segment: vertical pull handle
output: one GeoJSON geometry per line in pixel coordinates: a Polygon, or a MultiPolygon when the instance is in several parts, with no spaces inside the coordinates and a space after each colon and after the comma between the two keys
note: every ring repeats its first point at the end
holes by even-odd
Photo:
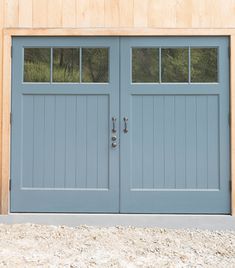
{"type": "Polygon", "coordinates": [[[123,118],[124,122],[124,130],[123,128],[124,133],[128,133],[128,126],[127,128],[128,118],[126,117],[123,118]]]}
{"type": "Polygon", "coordinates": [[[114,117],[112,117],[112,124],[113,124],[112,128],[112,132],[115,133],[116,133],[116,118],[114,117]]]}

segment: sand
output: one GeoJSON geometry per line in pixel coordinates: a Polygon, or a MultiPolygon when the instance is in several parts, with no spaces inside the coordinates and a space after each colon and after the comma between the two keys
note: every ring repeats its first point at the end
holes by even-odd
{"type": "Polygon", "coordinates": [[[27,224],[20,224],[10,225],[0,224],[0,266],[13,268],[18,267],[68,267],[72,268],[99,267],[105,268],[110,267],[114,268],[121,267],[125,268],[146,267],[203,267],[224,268],[235,267],[235,232],[229,231],[222,231],[178,230],[154,228],[115,227],[105,228],[82,226],[74,227],[27,224]]]}

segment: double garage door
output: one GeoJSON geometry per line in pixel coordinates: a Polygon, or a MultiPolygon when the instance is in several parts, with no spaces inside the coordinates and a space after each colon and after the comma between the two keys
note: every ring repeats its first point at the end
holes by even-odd
{"type": "Polygon", "coordinates": [[[193,37],[189,38],[177,37],[63,37],[14,37],[13,42],[11,156],[11,212],[99,212],[122,213],[230,213],[229,130],[229,78],[228,39],[220,37],[193,37]]]}

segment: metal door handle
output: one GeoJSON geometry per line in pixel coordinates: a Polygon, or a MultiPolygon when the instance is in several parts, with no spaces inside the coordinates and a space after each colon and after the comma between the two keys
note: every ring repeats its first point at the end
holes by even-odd
{"type": "Polygon", "coordinates": [[[128,123],[128,118],[126,117],[123,118],[124,122],[124,130],[123,128],[124,133],[127,133],[128,132],[127,121],[128,123]]]}
{"type": "Polygon", "coordinates": [[[114,117],[112,117],[112,121],[113,125],[112,130],[113,133],[116,133],[116,124],[115,126],[116,122],[116,118],[114,117]]]}
{"type": "Polygon", "coordinates": [[[117,147],[117,143],[116,142],[112,142],[112,147],[115,148],[117,147]]]}

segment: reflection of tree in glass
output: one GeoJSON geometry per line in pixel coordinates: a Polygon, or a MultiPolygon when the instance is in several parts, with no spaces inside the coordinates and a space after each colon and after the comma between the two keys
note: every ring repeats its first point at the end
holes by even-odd
{"type": "Polygon", "coordinates": [[[80,59],[80,52],[79,48],[54,48],[53,51],[53,81],[56,82],[80,82],[80,75],[79,71],[80,59]]]}
{"type": "Polygon", "coordinates": [[[25,48],[24,51],[24,81],[27,82],[49,82],[50,80],[50,48],[25,48]]]}
{"type": "Polygon", "coordinates": [[[159,52],[158,48],[133,48],[132,51],[132,82],[158,82],[159,80],[159,52]]]}
{"type": "Polygon", "coordinates": [[[194,82],[217,82],[217,48],[191,48],[191,81],[194,82]]]}
{"type": "Polygon", "coordinates": [[[162,82],[188,82],[188,49],[186,48],[164,48],[161,50],[162,60],[162,71],[161,75],[162,79],[162,82]]]}
{"type": "Polygon", "coordinates": [[[109,56],[109,52],[108,48],[82,48],[82,82],[108,82],[109,77],[108,76],[108,68],[109,56]]]}

